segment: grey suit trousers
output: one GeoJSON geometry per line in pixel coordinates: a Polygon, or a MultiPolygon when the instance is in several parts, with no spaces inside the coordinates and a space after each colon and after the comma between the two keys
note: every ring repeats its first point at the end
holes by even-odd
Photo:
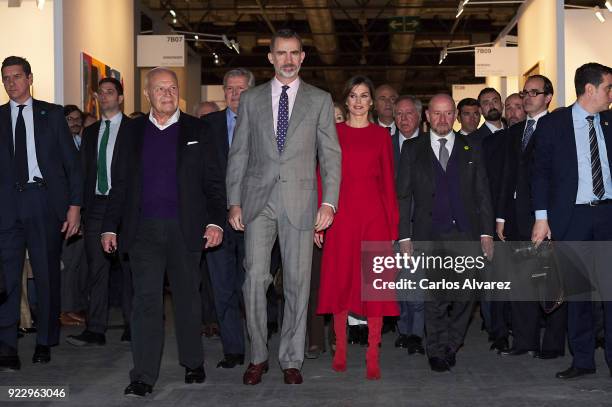
{"type": "Polygon", "coordinates": [[[245,268],[246,274],[243,289],[248,329],[251,340],[251,363],[258,364],[268,360],[267,337],[267,308],[266,291],[272,280],[270,269],[271,250],[278,234],[283,267],[284,310],[279,351],[279,362],[282,369],[296,368],[300,370],[304,357],[305,337],[313,245],[313,229],[301,230],[293,226],[290,222],[281,199],[278,184],[276,184],[264,209],[249,223],[245,227],[245,268]]]}

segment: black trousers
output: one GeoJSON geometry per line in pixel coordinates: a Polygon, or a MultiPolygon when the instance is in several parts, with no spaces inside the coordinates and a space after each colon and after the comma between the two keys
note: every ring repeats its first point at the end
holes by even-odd
{"type": "Polygon", "coordinates": [[[124,320],[128,324],[130,319],[132,298],[131,275],[129,264],[124,254],[107,254],[102,249],[100,238],[102,231],[102,224],[108,201],[102,197],[96,197],[87,211],[87,221],[84,228],[85,242],[85,248],[88,266],[87,290],[89,297],[87,312],[87,329],[92,332],[104,334],[108,326],[109,302],[109,278],[111,270],[118,265],[122,274],[122,308],[124,320]]]}
{"type": "Polygon", "coordinates": [[[512,303],[513,337],[513,347],[519,350],[532,350],[536,351],[564,353],[566,336],[567,322],[567,304],[564,304],[549,314],[545,314],[542,309],[539,302],[529,301],[516,301],[512,303]],[[543,337],[541,339],[541,321],[544,318],[545,328],[543,337]]]}
{"type": "Polygon", "coordinates": [[[128,252],[131,264],[134,293],[131,328],[134,367],[130,373],[130,381],[141,381],[154,386],[158,377],[164,342],[163,299],[164,274],[167,273],[172,294],[175,328],[178,347],[179,363],[183,366],[193,369],[203,365],[203,349],[201,339],[201,302],[199,289],[201,280],[199,265],[201,251],[191,251],[187,249],[177,220],[142,219],[140,223],[134,243],[128,252]]]}
{"type": "MultiPolygon", "coordinates": [[[[27,248],[34,278],[37,300],[37,344],[51,346],[59,342],[60,284],[60,259],[62,240],[61,223],[52,211],[48,202],[46,188],[30,183],[25,190],[16,193],[17,211],[15,224],[6,229],[0,230],[0,252],[6,287],[6,301],[0,305],[0,349],[3,354],[15,353],[17,348],[17,329],[20,318],[21,283],[26,249],[27,248]]],[[[12,199],[9,197],[0,197],[0,199],[12,199]]]]}

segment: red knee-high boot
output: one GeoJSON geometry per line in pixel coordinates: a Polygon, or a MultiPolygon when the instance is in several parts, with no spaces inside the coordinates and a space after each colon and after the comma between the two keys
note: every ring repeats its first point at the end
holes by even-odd
{"type": "Polygon", "coordinates": [[[379,363],[379,346],[381,339],[382,317],[367,317],[368,329],[368,346],[366,356],[366,378],[370,380],[377,380],[381,378],[379,363]]]}
{"type": "Polygon", "coordinates": [[[333,315],[334,321],[334,330],[335,334],[336,348],[332,364],[332,369],[339,372],[342,372],[346,370],[346,361],[347,339],[347,334],[346,330],[347,324],[348,311],[344,311],[333,315]]]}

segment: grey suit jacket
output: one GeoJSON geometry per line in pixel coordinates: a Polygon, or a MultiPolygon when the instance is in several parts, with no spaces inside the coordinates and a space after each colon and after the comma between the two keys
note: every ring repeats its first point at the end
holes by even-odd
{"type": "Polygon", "coordinates": [[[313,229],[317,208],[317,183],[316,170],[318,161],[322,182],[322,201],[337,206],[341,174],[341,152],[336,133],[332,100],[328,93],[301,81],[291,114],[284,150],[280,155],[278,151],[273,122],[271,81],[242,93],[233,141],[229,152],[226,181],[229,206],[240,205],[242,209],[242,221],[246,226],[263,210],[276,183],[279,183],[281,201],[292,225],[303,230],[313,229]]]}

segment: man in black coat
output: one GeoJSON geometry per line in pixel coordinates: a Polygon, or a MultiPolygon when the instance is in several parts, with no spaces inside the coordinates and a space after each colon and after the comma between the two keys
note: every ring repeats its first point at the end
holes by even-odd
{"type": "MultiPolygon", "coordinates": [[[[431,99],[427,112],[427,117],[431,125],[431,130],[427,136],[409,140],[402,148],[397,184],[400,214],[399,235],[401,253],[413,254],[413,241],[452,242],[479,242],[485,256],[491,258],[493,254],[493,227],[490,221],[493,215],[486,172],[478,147],[473,145],[465,136],[455,134],[452,129],[456,114],[454,102],[448,94],[438,94],[431,99]]],[[[454,301],[443,299],[425,302],[425,320],[427,335],[427,352],[432,370],[440,372],[449,370],[455,363],[455,354],[462,344],[471,314],[473,301],[454,301]]]]}
{"type": "Polygon", "coordinates": [[[127,129],[127,136],[119,139],[117,165],[102,228],[102,244],[107,254],[117,250],[117,234],[120,224],[120,251],[128,252],[132,274],[134,294],[131,326],[134,367],[130,373],[131,384],[124,390],[126,395],[142,397],[151,392],[158,377],[164,337],[163,322],[163,280],[166,272],[173,293],[174,315],[179,354],[179,364],[185,366],[185,383],[202,383],[205,379],[201,338],[201,312],[199,263],[203,248],[214,247],[221,243],[226,215],[225,191],[220,169],[215,153],[214,141],[204,133],[204,127],[201,121],[180,111],[178,107],[179,91],[176,73],[166,68],[155,68],[146,75],[145,94],[151,105],[150,115],[131,120],[127,129]]]}
{"type": "Polygon", "coordinates": [[[30,93],[33,77],[30,65],[23,57],[10,56],[3,61],[1,70],[3,84],[11,101],[0,107],[0,207],[0,248],[6,285],[7,299],[0,307],[0,370],[16,370],[21,367],[17,351],[17,335],[22,273],[27,248],[33,271],[38,303],[36,348],[32,359],[33,363],[46,363],[50,361],[50,346],[57,345],[59,338],[60,289],[60,255],[63,232],[66,239],[78,233],[80,221],[80,208],[82,201],[82,179],[78,153],[64,117],[62,107],[33,99],[30,93]]]}

